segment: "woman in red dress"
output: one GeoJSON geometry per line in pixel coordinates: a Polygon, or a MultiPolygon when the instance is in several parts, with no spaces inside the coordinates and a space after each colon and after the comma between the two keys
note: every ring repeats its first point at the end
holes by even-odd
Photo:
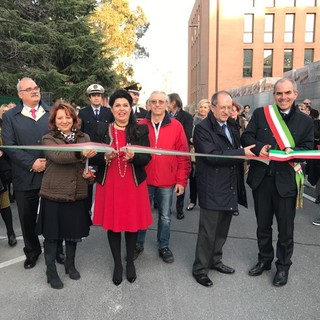
{"type": "Polygon", "coordinates": [[[93,164],[98,164],[97,184],[94,211],[93,225],[101,225],[103,229],[108,230],[108,239],[114,261],[113,283],[118,286],[122,281],[122,276],[123,270],[121,256],[121,232],[124,231],[125,235],[127,255],[126,272],[127,280],[132,283],[136,280],[136,272],[133,260],[133,255],[137,237],[138,230],[146,230],[152,223],[152,217],[146,181],[146,173],[144,168],[152,157],[148,154],[137,154],[128,150],[124,152],[119,149],[129,144],[134,145],[150,146],[148,135],[148,129],[146,125],[138,125],[132,111],[132,99],[129,93],[125,90],[120,89],[114,92],[110,97],[109,102],[114,118],[114,122],[97,130],[97,141],[108,144],[113,147],[115,151],[97,155],[94,160],[93,164]]]}

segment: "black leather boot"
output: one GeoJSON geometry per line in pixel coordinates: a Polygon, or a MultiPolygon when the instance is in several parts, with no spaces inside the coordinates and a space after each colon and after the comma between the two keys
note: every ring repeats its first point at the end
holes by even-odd
{"type": "Polygon", "coordinates": [[[60,264],[64,264],[65,258],[65,256],[63,250],[63,240],[59,240],[58,239],[57,244],[56,261],[60,264]]]}
{"type": "Polygon", "coordinates": [[[79,280],[80,278],[80,274],[76,268],[75,267],[75,255],[77,243],[75,242],[70,241],[66,241],[66,253],[65,266],[65,270],[66,274],[69,274],[69,277],[74,280],[79,280]]]}
{"type": "Polygon", "coordinates": [[[56,255],[57,241],[53,241],[47,240],[45,238],[44,245],[44,251],[45,261],[47,268],[46,274],[47,276],[47,282],[50,283],[51,287],[55,289],[61,289],[63,288],[63,284],[57,272],[55,262],[56,255]]]}

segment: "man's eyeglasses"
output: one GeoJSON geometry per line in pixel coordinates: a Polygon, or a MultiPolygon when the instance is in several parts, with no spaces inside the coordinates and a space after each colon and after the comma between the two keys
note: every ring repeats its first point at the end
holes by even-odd
{"type": "Polygon", "coordinates": [[[149,103],[154,106],[158,105],[157,104],[157,103],[161,106],[162,106],[167,102],[164,100],[150,100],[149,103]]]}
{"type": "Polygon", "coordinates": [[[28,92],[29,93],[33,91],[38,91],[41,89],[37,86],[36,86],[32,88],[30,87],[29,87],[25,89],[21,89],[20,92],[28,92]]]}

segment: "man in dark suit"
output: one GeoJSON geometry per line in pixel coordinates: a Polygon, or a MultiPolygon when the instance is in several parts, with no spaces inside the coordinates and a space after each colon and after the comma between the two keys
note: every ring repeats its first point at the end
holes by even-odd
{"type": "Polygon", "coordinates": [[[81,120],[81,131],[88,134],[90,137],[91,141],[97,142],[99,141],[95,141],[95,134],[97,130],[98,123],[102,124],[103,123],[109,123],[113,121],[113,116],[110,108],[102,105],[105,90],[101,85],[97,84],[93,84],[88,87],[86,91],[88,98],[90,102],[90,105],[80,110],[78,115],[81,120]]]}
{"type": "MultiPolygon", "coordinates": [[[[243,169],[243,160],[231,158],[196,157],[196,176],[200,210],[199,229],[194,262],[193,266],[192,273],[197,282],[202,285],[208,287],[214,285],[207,274],[210,269],[214,269],[220,273],[229,274],[233,274],[236,270],[222,263],[222,249],[227,237],[232,217],[234,212],[238,211],[238,203],[247,206],[247,202],[244,184],[243,169]]],[[[193,138],[196,153],[232,156],[254,155],[250,150],[254,146],[249,146],[245,148],[241,148],[239,131],[235,120],[229,118],[232,110],[232,99],[229,93],[225,91],[219,91],[212,96],[209,115],[195,127],[193,138]]]]}
{"type": "MultiPolygon", "coordinates": [[[[193,126],[193,118],[191,114],[183,110],[183,105],[182,101],[180,97],[177,93],[172,93],[168,95],[169,99],[168,108],[169,114],[171,118],[174,118],[179,121],[182,125],[184,129],[189,146],[190,146],[192,136],[193,126]]],[[[182,220],[184,217],[183,207],[184,205],[185,192],[177,197],[176,204],[177,219],[182,220]]]]}
{"type": "MultiPolygon", "coordinates": [[[[102,105],[105,89],[101,85],[97,84],[92,84],[87,88],[86,93],[90,102],[90,105],[80,110],[78,116],[81,121],[81,131],[89,135],[91,141],[95,142],[99,142],[97,135],[98,127],[102,129],[102,127],[107,126],[107,123],[113,122],[113,116],[110,108],[102,105]]],[[[91,183],[88,187],[88,196],[87,201],[88,211],[91,212],[93,192],[93,186],[91,183]]]]}
{"type": "Polygon", "coordinates": [[[139,98],[142,87],[140,83],[135,83],[133,84],[128,86],[124,88],[124,89],[128,91],[131,96],[133,100],[133,103],[132,110],[138,122],[139,121],[145,118],[148,112],[145,109],[138,106],[139,98]]]}
{"type": "MultiPolygon", "coordinates": [[[[12,166],[13,180],[13,185],[25,247],[24,250],[26,257],[24,264],[24,269],[29,269],[34,267],[38,258],[41,253],[41,248],[39,240],[35,230],[39,200],[38,192],[41,184],[42,174],[46,166],[46,160],[42,151],[37,150],[7,149],[6,152],[10,158],[12,166]]],[[[4,145],[20,146],[21,145],[37,145],[41,144],[42,138],[48,131],[49,107],[40,101],[41,98],[40,89],[34,81],[30,78],[22,78],[17,85],[17,89],[21,102],[3,115],[2,136],[4,145]]]]}
{"type": "MultiPolygon", "coordinates": [[[[257,225],[257,235],[259,251],[258,262],[249,272],[250,276],[259,276],[266,270],[270,270],[274,255],[274,251],[272,243],[272,230],[273,216],[275,215],[278,228],[278,237],[276,253],[277,260],[275,264],[277,269],[273,282],[273,286],[282,286],[287,283],[294,243],[293,238],[296,203],[298,191],[293,163],[270,161],[269,165],[258,161],[250,161],[250,167],[247,182],[252,189],[257,225]]],[[[252,149],[255,155],[268,156],[270,149],[282,149],[287,153],[293,150],[313,150],[313,123],[312,118],[301,112],[295,104],[298,94],[296,82],[288,78],[284,78],[277,81],[274,86],[275,112],[280,112],[280,125],[283,120],[294,141],[294,145],[287,145],[283,148],[278,147],[283,144],[279,138],[275,139],[274,128],[275,122],[268,115],[266,107],[255,110],[250,121],[241,138],[243,146],[255,144],[256,146],[252,149]]],[[[277,127],[278,134],[283,125],[277,127]]],[[[289,133],[284,134],[288,137],[289,133]]]]}

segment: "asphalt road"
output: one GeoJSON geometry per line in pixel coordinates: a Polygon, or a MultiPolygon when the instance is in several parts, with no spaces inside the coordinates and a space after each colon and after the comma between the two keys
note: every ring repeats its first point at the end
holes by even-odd
{"type": "MultiPolygon", "coordinates": [[[[13,248],[8,247],[4,225],[0,218],[0,320],[20,320],[115,319],[168,319],[258,320],[313,319],[318,320],[320,316],[320,269],[320,227],[312,226],[311,221],[320,215],[319,206],[313,203],[314,189],[307,186],[304,208],[297,211],[295,227],[295,246],[288,284],[278,289],[272,285],[275,267],[258,277],[248,277],[248,270],[257,262],[256,226],[250,190],[248,190],[249,208],[240,208],[240,215],[233,218],[228,240],[224,248],[224,263],[235,268],[237,273],[230,275],[221,274],[216,271],[210,271],[209,275],[214,284],[211,288],[202,287],[193,279],[191,272],[197,236],[199,208],[187,213],[185,219],[180,221],[173,217],[170,247],[175,257],[175,262],[167,265],[159,258],[156,248],[156,228],[157,214],[154,210],[154,223],[147,234],[145,252],[136,260],[137,280],[132,284],[125,280],[117,288],[111,281],[113,264],[106,233],[98,227],[92,227],[90,236],[78,246],[76,265],[81,274],[81,279],[77,281],[72,280],[65,274],[62,266],[57,267],[64,285],[63,290],[53,290],[46,282],[44,258],[42,254],[35,268],[28,270],[23,269],[23,243],[15,202],[12,206],[16,233],[19,237],[18,245],[13,248]]],[[[275,226],[274,234],[276,239],[277,231],[275,226]]]]}

